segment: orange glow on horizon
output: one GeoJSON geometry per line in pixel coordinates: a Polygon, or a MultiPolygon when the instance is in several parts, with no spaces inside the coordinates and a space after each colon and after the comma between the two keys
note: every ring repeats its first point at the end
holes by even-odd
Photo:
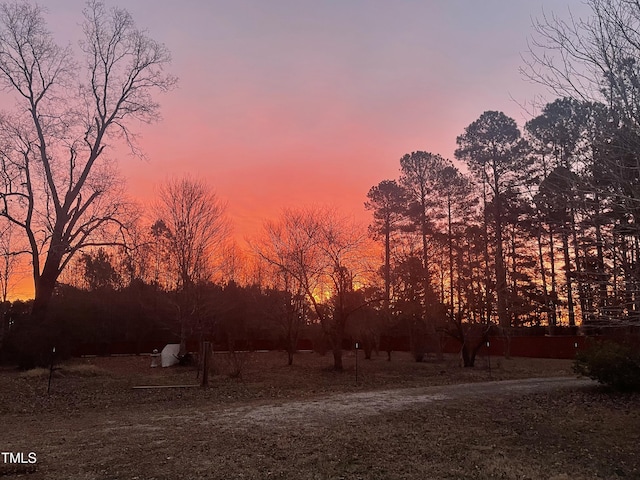
{"type": "MultiPolygon", "coordinates": [[[[283,208],[330,204],[367,225],[372,214],[364,209],[367,191],[382,180],[398,178],[399,158],[412,151],[425,150],[452,159],[457,136],[485,110],[501,110],[522,123],[523,110],[513,99],[524,103],[537,97],[543,89],[523,80],[518,72],[533,16],[543,4],[527,2],[470,2],[463,7],[455,2],[409,2],[364,8],[357,2],[310,2],[292,8],[290,2],[175,2],[154,3],[131,0],[125,5],[139,26],[171,51],[173,62],[169,70],[180,78],[176,89],[153,97],[161,106],[161,118],[153,125],[130,123],[146,160],[135,158],[113,138],[109,158],[118,162],[129,196],[145,209],[154,201],[155,187],[166,179],[187,174],[205,179],[227,205],[237,245],[243,249],[248,239],[260,233],[265,220],[277,218],[283,208]]],[[[77,46],[83,0],[70,0],[50,6],[49,29],[61,45],[77,46]]],[[[33,282],[28,267],[9,294],[13,299],[33,296],[33,282]]],[[[14,100],[0,96],[0,107],[11,110],[14,100]]],[[[556,0],[541,0],[551,10],[562,12],[556,0]]]]}

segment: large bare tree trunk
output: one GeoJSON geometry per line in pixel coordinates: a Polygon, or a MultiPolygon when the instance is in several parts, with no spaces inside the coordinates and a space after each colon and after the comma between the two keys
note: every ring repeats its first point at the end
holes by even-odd
{"type": "Polygon", "coordinates": [[[333,351],[334,365],[333,369],[338,372],[342,372],[343,370],[343,352],[341,346],[334,346],[333,351]]]}

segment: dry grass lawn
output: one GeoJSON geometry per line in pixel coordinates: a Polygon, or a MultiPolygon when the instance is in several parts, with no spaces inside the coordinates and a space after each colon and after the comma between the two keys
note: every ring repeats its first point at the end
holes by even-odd
{"type": "Polygon", "coordinates": [[[382,355],[371,360],[358,359],[358,384],[355,380],[355,356],[347,356],[343,374],[330,371],[331,357],[299,353],[290,368],[283,353],[252,353],[233,360],[217,353],[210,388],[132,389],[137,385],[176,385],[197,383],[195,368],[149,369],[149,357],[82,358],[61,366],[54,374],[51,395],[46,394],[48,372],[0,371],[0,452],[36,452],[38,463],[27,465],[0,465],[0,477],[39,479],[57,478],[90,479],[272,479],[591,479],[640,478],[640,459],[637,454],[640,437],[640,397],[608,393],[598,387],[570,388],[532,393],[498,393],[495,397],[470,395],[358,416],[357,398],[343,394],[423,387],[534,377],[571,376],[571,361],[491,358],[481,358],[476,369],[463,369],[454,357],[415,364],[407,354],[395,353],[390,363],[382,355]],[[277,416],[292,402],[317,403],[329,398],[344,398],[354,415],[290,421],[277,416]],[[248,422],[249,412],[273,410],[273,420],[264,424],[248,422]],[[242,373],[241,378],[230,378],[239,363],[242,373]]]}

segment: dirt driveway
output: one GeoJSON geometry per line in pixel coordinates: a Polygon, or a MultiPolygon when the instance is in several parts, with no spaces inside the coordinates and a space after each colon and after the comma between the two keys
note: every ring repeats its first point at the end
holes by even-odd
{"type": "MultiPolygon", "coordinates": [[[[13,414],[3,417],[2,451],[37,453],[36,465],[0,466],[0,476],[35,479],[45,478],[104,479],[214,479],[241,478],[334,479],[488,478],[523,479],[552,478],[549,472],[574,472],[571,476],[557,478],[603,478],[576,474],[576,464],[568,460],[564,464],[557,458],[555,465],[530,457],[537,441],[548,447],[551,441],[567,445],[566,430],[542,433],[547,437],[531,437],[535,425],[521,418],[519,412],[530,412],[553,395],[581,391],[594,384],[590,380],[567,377],[558,377],[337,394],[303,400],[258,400],[232,405],[191,402],[169,408],[147,405],[79,412],[69,415],[44,414],[40,416],[13,414]]],[[[546,407],[534,415],[541,415],[550,409],[546,407]]],[[[547,428],[545,422],[536,417],[542,427],[547,428]]],[[[583,442],[580,431],[575,441],[583,442]]]]}
{"type": "Polygon", "coordinates": [[[377,414],[396,412],[411,407],[418,407],[435,402],[444,402],[451,403],[461,399],[488,399],[500,396],[517,395],[568,388],[578,388],[595,384],[589,379],[570,377],[557,377],[553,378],[539,378],[427,387],[338,394],[312,400],[269,403],[228,408],[220,411],[216,411],[213,417],[209,411],[192,411],[183,415],[155,415],[148,418],[149,424],[161,424],[170,419],[178,419],[186,423],[243,428],[258,426],[266,428],[287,429],[303,425],[307,428],[314,428],[348,419],[373,416],[377,414]]]}

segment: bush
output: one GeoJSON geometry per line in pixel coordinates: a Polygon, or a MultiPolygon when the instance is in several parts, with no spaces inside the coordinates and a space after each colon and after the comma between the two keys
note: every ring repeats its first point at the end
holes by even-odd
{"type": "Polygon", "coordinates": [[[640,391],[640,353],[637,348],[613,342],[597,342],[577,354],[574,369],[576,373],[589,377],[616,390],[625,391],[640,391]]]}

